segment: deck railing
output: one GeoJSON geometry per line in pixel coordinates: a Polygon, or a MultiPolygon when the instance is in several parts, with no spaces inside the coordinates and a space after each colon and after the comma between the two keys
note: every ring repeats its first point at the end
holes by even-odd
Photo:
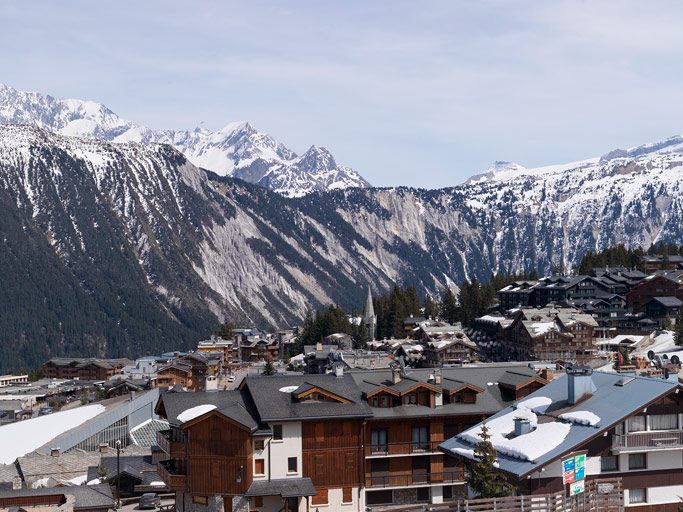
{"type": "Polygon", "coordinates": [[[464,473],[463,469],[453,469],[455,470],[438,473],[414,473],[383,475],[374,475],[366,478],[366,487],[371,488],[404,487],[426,485],[437,483],[454,483],[464,481],[464,473]]]}
{"type": "Polygon", "coordinates": [[[683,431],[678,430],[674,431],[656,431],[634,432],[613,436],[612,446],[614,450],[618,450],[623,451],[631,449],[646,449],[657,448],[661,449],[672,448],[679,448],[683,446],[683,431]]]}

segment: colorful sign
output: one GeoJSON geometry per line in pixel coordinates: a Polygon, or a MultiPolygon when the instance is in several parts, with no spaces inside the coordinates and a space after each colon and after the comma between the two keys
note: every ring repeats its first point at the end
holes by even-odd
{"type": "Polygon", "coordinates": [[[579,454],[563,460],[562,462],[563,480],[564,484],[570,484],[585,478],[585,474],[586,454],[579,454]]]}
{"type": "Polygon", "coordinates": [[[570,495],[576,495],[584,492],[585,490],[585,480],[581,479],[574,482],[570,484],[570,495]]]}

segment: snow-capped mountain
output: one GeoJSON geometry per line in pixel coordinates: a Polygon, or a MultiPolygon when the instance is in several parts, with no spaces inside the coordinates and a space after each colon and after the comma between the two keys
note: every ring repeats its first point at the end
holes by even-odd
{"type": "Polygon", "coordinates": [[[199,128],[187,131],[153,130],[121,118],[105,106],[96,102],[73,99],[57,99],[51,96],[33,92],[25,92],[0,84],[0,124],[25,124],[37,126],[63,135],[95,138],[117,143],[130,142],[171,144],[183,153],[195,165],[212,171],[219,175],[228,175],[271,188],[286,196],[298,197],[311,192],[353,187],[366,187],[370,184],[353,170],[338,164],[326,149],[313,146],[307,152],[300,156],[266,134],[256,130],[247,122],[230,123],[217,132],[199,128]]]}
{"type": "MultiPolygon", "coordinates": [[[[647,246],[658,241],[683,243],[683,151],[677,138],[572,164],[532,169],[500,162],[484,176],[458,186],[440,190],[351,188],[289,199],[266,188],[201,170],[170,145],[117,143],[63,136],[33,126],[0,126],[0,280],[3,284],[0,321],[0,369],[37,364],[50,356],[77,352],[86,355],[133,355],[173,347],[189,348],[223,319],[242,325],[277,327],[298,324],[308,308],[336,302],[349,310],[361,308],[370,283],[374,291],[386,290],[395,282],[410,283],[433,294],[445,283],[458,284],[467,278],[487,279],[491,272],[516,272],[534,268],[543,273],[555,267],[571,268],[586,252],[618,244],[647,246]]],[[[332,158],[314,147],[300,159],[301,172],[332,158]]]]}

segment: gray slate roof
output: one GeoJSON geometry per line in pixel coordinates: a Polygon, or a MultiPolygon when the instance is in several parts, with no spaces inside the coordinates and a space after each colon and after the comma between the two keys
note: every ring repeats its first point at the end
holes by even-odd
{"type": "Polygon", "coordinates": [[[289,478],[285,479],[263,480],[254,480],[246,493],[246,496],[280,496],[284,498],[293,497],[313,496],[317,494],[314,486],[310,478],[289,478]]]}
{"type": "Polygon", "coordinates": [[[0,489],[0,498],[4,499],[7,498],[29,496],[52,495],[58,494],[74,496],[75,500],[74,505],[74,510],[89,509],[100,509],[105,510],[115,508],[115,502],[110,488],[108,484],[101,484],[97,485],[50,488],[12,490],[10,489],[0,489]]]}
{"type": "MultiPolygon", "coordinates": [[[[536,397],[549,397],[553,403],[543,415],[538,415],[539,423],[557,421],[556,416],[563,413],[575,411],[589,411],[600,417],[600,422],[596,427],[584,425],[572,424],[568,434],[560,445],[550,450],[533,462],[519,459],[499,454],[500,469],[521,478],[543,467],[564,455],[578,448],[652,402],[676,389],[678,385],[677,381],[670,381],[659,378],[643,377],[636,377],[623,387],[615,384],[625,378],[622,374],[594,371],[592,377],[596,390],[593,395],[575,405],[569,405],[567,401],[568,384],[566,375],[551,382],[538,391],[527,396],[524,400],[536,397]]],[[[456,436],[439,445],[443,451],[457,455],[453,450],[458,448],[473,449],[471,444],[456,436]]],[[[489,418],[486,422],[514,411],[513,407],[508,407],[489,418]]]]}
{"type": "MultiPolygon", "coordinates": [[[[156,464],[153,464],[151,455],[145,456],[124,456],[120,457],[120,470],[122,474],[126,474],[132,477],[138,481],[138,485],[146,485],[162,480],[158,473],[156,464]]],[[[103,457],[99,465],[88,467],[87,480],[90,481],[99,477],[98,472],[101,465],[106,471],[108,481],[114,479],[117,475],[117,459],[115,455],[103,457]]]]}
{"type": "Polygon", "coordinates": [[[170,424],[177,426],[182,425],[177,416],[186,410],[201,405],[208,404],[215,405],[218,412],[222,413],[253,431],[258,428],[255,412],[244,392],[239,390],[211,392],[176,392],[163,394],[160,398],[170,424]]]}
{"type": "Polygon", "coordinates": [[[330,417],[370,417],[372,413],[350,373],[346,373],[342,378],[329,375],[288,375],[266,376],[250,376],[244,379],[243,384],[249,390],[261,421],[310,419],[330,417]],[[346,404],[330,402],[298,402],[293,400],[291,392],[280,391],[293,386],[297,388],[305,384],[317,386],[352,402],[346,404]]]}
{"type": "Polygon", "coordinates": [[[652,298],[652,301],[658,302],[666,307],[680,307],[683,303],[681,300],[674,296],[660,296],[652,298]]]}
{"type": "Polygon", "coordinates": [[[151,447],[157,445],[156,435],[158,431],[169,429],[169,424],[167,421],[154,419],[151,419],[130,430],[131,439],[135,445],[143,447],[151,447]]]}

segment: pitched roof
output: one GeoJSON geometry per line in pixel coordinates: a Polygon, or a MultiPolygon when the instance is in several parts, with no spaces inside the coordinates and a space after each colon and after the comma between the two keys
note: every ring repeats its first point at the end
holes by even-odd
{"type": "MultiPolygon", "coordinates": [[[[622,374],[595,371],[591,377],[596,388],[592,395],[572,406],[568,402],[568,379],[566,375],[553,381],[534,393],[527,396],[523,401],[529,400],[548,399],[552,404],[542,413],[538,413],[538,425],[567,425],[568,422],[558,419],[559,414],[570,413],[592,413],[599,418],[598,426],[592,426],[573,423],[561,428],[566,429],[566,435],[562,440],[557,437],[544,440],[548,450],[536,456],[534,461],[525,460],[500,453],[498,457],[500,469],[521,478],[559,458],[565,454],[578,448],[619,422],[661,397],[675,390],[678,386],[677,382],[668,381],[660,378],[642,377],[635,377],[625,382],[622,374]],[[559,441],[554,447],[551,441],[559,441]]],[[[467,431],[443,442],[440,446],[445,452],[460,455],[473,448],[472,443],[462,437],[472,431],[480,428],[480,424],[467,431]]],[[[507,407],[486,420],[487,424],[515,412],[515,407],[507,407]]]]}
{"type": "Polygon", "coordinates": [[[288,478],[286,479],[260,480],[254,480],[245,494],[247,496],[269,496],[278,495],[283,498],[294,497],[312,496],[316,495],[316,490],[310,478],[288,478]]]}
{"type": "Polygon", "coordinates": [[[254,405],[261,421],[308,419],[331,417],[368,417],[372,415],[370,409],[362,398],[362,394],[352,377],[348,373],[340,377],[329,375],[285,375],[263,376],[249,376],[244,379],[242,385],[250,394],[253,399],[254,405]],[[314,386],[348,400],[349,403],[319,402],[310,403],[296,401],[291,394],[305,383],[314,386]]]}
{"type": "Polygon", "coordinates": [[[154,419],[150,419],[146,421],[130,430],[130,437],[134,444],[138,446],[149,447],[157,445],[156,435],[158,431],[164,430],[169,428],[169,423],[166,421],[154,419]]]}
{"type": "Polygon", "coordinates": [[[9,501],[13,498],[32,496],[70,495],[74,496],[74,510],[91,509],[111,509],[115,508],[115,502],[110,488],[108,484],[98,484],[100,485],[63,487],[53,488],[25,489],[16,490],[6,489],[0,489],[0,500],[5,501],[9,501]]]}
{"type": "Polygon", "coordinates": [[[661,297],[653,297],[650,302],[654,301],[659,303],[666,307],[680,307],[683,303],[681,300],[674,296],[665,296],[661,297]]]}
{"type": "Polygon", "coordinates": [[[180,414],[187,410],[200,405],[214,405],[218,412],[245,426],[252,431],[259,427],[255,413],[248,403],[248,399],[242,391],[236,390],[230,391],[206,392],[183,392],[167,393],[161,396],[157,407],[162,407],[170,424],[180,426],[183,422],[177,419],[180,414]]]}

